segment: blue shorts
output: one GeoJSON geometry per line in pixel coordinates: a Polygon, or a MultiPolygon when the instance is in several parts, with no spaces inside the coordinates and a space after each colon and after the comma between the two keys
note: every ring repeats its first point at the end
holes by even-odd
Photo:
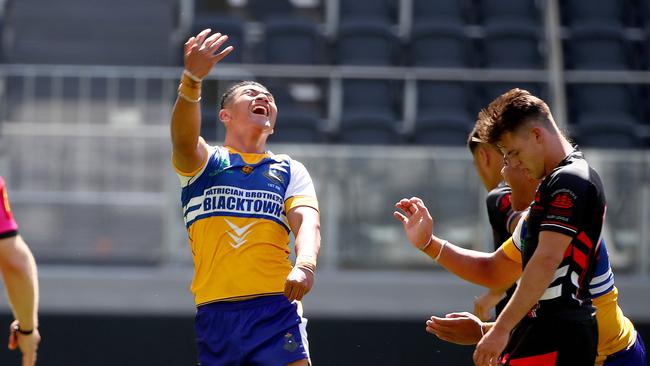
{"type": "Polygon", "coordinates": [[[302,318],[301,310],[296,302],[289,302],[284,295],[275,295],[234,302],[217,302],[198,306],[195,322],[195,331],[197,340],[199,364],[203,366],[257,365],[262,366],[283,366],[296,361],[309,358],[306,331],[306,319],[302,318]]]}
{"type": "Polygon", "coordinates": [[[617,352],[612,355],[608,356],[603,365],[604,366],[646,366],[646,352],[645,347],[643,341],[638,332],[635,343],[630,347],[624,350],[617,352]]]}

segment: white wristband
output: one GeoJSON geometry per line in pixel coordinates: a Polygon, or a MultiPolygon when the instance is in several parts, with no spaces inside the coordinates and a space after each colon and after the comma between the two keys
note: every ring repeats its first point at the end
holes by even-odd
{"type": "Polygon", "coordinates": [[[430,237],[429,241],[427,243],[420,247],[418,247],[419,250],[424,251],[431,243],[433,239],[433,237],[430,237]]]}
{"type": "Polygon", "coordinates": [[[483,337],[485,333],[484,330],[484,322],[483,324],[481,321],[480,326],[481,337],[483,337]]]}
{"type": "Polygon", "coordinates": [[[185,69],[183,70],[183,74],[190,78],[193,81],[198,83],[202,81],[203,80],[189,71],[190,70],[185,69]]]}
{"type": "Polygon", "coordinates": [[[442,243],[438,253],[434,259],[436,262],[440,259],[442,253],[445,247],[448,243],[447,239],[446,241],[445,239],[442,243]]]}

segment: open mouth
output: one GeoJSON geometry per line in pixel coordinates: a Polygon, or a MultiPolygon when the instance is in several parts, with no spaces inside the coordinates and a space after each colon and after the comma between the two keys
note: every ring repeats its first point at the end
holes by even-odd
{"type": "Polygon", "coordinates": [[[254,105],[252,109],[252,113],[265,116],[268,117],[269,115],[269,109],[266,107],[262,105],[254,105]]]}

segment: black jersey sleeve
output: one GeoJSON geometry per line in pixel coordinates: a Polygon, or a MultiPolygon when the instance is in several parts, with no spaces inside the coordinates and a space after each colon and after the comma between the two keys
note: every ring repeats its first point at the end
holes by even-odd
{"type": "Polygon", "coordinates": [[[552,231],[564,234],[573,238],[578,234],[580,228],[584,226],[585,214],[585,210],[589,205],[589,201],[595,199],[595,197],[590,197],[589,181],[579,175],[567,170],[560,170],[548,181],[548,185],[544,189],[540,198],[545,209],[540,224],[540,231],[552,231]]]}
{"type": "Polygon", "coordinates": [[[514,212],[511,205],[511,189],[507,186],[500,186],[490,191],[487,196],[486,201],[487,211],[490,224],[492,228],[494,241],[495,251],[505,241],[510,237],[509,228],[512,220],[514,216],[514,212]]]}

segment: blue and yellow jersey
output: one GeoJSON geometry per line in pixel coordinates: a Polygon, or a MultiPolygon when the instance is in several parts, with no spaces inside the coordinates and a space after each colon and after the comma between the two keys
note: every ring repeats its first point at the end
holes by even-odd
{"type": "MultiPolygon", "coordinates": [[[[618,304],[618,291],[615,286],[613,274],[608,257],[605,241],[601,240],[598,251],[594,276],[590,282],[589,290],[593,304],[596,309],[596,316],[598,327],[598,355],[596,359],[596,364],[602,364],[607,356],[628,348],[634,344],[636,337],[636,332],[630,320],[626,318],[618,304]]],[[[527,213],[518,224],[511,238],[504,242],[501,247],[506,255],[512,260],[521,263],[522,259],[521,252],[521,240],[526,237],[526,227],[527,213]]]]}
{"type": "Polygon", "coordinates": [[[286,278],[292,267],[289,258],[289,237],[290,229],[286,215],[293,207],[308,206],[318,210],[318,204],[312,180],[303,164],[284,155],[264,154],[244,154],[229,148],[210,146],[206,160],[195,172],[182,172],[176,169],[182,185],[181,202],[195,269],[191,289],[197,305],[218,301],[233,301],[260,296],[283,293],[286,278]]]}

